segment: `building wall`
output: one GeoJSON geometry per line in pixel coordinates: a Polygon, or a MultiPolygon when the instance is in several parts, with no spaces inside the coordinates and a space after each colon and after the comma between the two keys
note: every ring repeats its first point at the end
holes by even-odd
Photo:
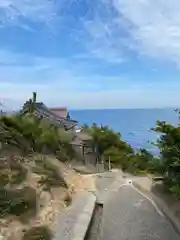
{"type": "Polygon", "coordinates": [[[67,112],[68,114],[67,108],[50,108],[49,110],[60,117],[65,118],[67,118],[67,112]]]}

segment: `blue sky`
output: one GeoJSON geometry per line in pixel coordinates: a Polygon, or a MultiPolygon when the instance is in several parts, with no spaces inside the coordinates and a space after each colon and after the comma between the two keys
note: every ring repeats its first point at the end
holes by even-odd
{"type": "Polygon", "coordinates": [[[0,0],[0,101],[8,108],[14,109],[20,106],[31,95],[32,91],[37,91],[39,100],[50,106],[66,106],[70,108],[133,108],[176,107],[180,104],[180,14],[180,0],[174,0],[169,1],[161,0],[37,0],[0,0]]]}

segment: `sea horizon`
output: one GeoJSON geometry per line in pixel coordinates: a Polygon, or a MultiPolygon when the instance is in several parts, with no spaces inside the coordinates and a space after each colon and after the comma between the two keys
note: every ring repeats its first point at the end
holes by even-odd
{"type": "Polygon", "coordinates": [[[155,141],[161,134],[151,131],[151,128],[155,127],[157,120],[163,121],[167,121],[169,123],[177,125],[179,122],[178,115],[175,111],[176,107],[166,107],[164,108],[122,108],[100,109],[68,109],[71,118],[77,121],[79,127],[84,124],[92,125],[94,122],[98,125],[105,125],[117,132],[121,134],[122,139],[131,145],[134,149],[145,148],[153,153],[157,153],[157,149],[153,145],[149,143],[155,141]]]}
{"type": "Polygon", "coordinates": [[[153,110],[168,109],[172,109],[174,110],[180,108],[180,107],[148,107],[150,108],[146,107],[141,108],[141,107],[134,108],[130,107],[132,108],[124,107],[115,108],[111,107],[113,108],[66,108],[70,111],[84,111],[88,110],[86,111],[94,110],[92,111],[99,110],[97,111],[104,110],[153,110]]]}
{"type": "Polygon", "coordinates": [[[106,125],[110,128],[117,132],[120,132],[123,140],[127,142],[135,149],[144,148],[156,154],[157,150],[152,144],[148,143],[154,141],[161,135],[157,133],[150,130],[153,126],[154,128],[157,120],[164,121],[177,125],[178,123],[178,116],[174,108],[152,108],[150,109],[97,109],[91,110],[93,109],[79,110],[69,110],[71,118],[77,120],[80,126],[84,124],[92,125],[94,122],[98,125],[106,125]]]}

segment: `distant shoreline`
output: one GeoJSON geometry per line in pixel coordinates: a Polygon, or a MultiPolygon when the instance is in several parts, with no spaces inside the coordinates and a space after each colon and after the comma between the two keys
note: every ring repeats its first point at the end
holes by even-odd
{"type": "Polygon", "coordinates": [[[80,108],[82,109],[69,108],[69,111],[104,111],[119,110],[133,110],[138,111],[136,110],[140,111],[143,110],[141,111],[148,110],[173,110],[173,111],[179,107],[166,107],[162,108],[158,107],[160,108],[80,108]]]}

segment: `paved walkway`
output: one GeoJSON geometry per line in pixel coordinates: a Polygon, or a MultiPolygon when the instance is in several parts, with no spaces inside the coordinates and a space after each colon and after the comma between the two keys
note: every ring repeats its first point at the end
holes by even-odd
{"type": "Polygon", "coordinates": [[[93,209],[94,209],[95,200],[95,196],[91,193],[86,191],[83,191],[77,195],[74,200],[72,205],[68,206],[70,207],[63,210],[65,211],[59,213],[59,217],[58,217],[56,226],[54,230],[55,230],[55,235],[53,239],[54,240],[61,240],[84,239],[84,236],[87,229],[88,224],[91,218],[93,209]]]}
{"type": "Polygon", "coordinates": [[[168,220],[161,212],[152,200],[138,190],[129,185],[122,183],[117,191],[111,191],[111,194],[108,199],[104,205],[103,218],[100,240],[172,240],[179,240],[180,236],[176,232],[168,220]]]}

